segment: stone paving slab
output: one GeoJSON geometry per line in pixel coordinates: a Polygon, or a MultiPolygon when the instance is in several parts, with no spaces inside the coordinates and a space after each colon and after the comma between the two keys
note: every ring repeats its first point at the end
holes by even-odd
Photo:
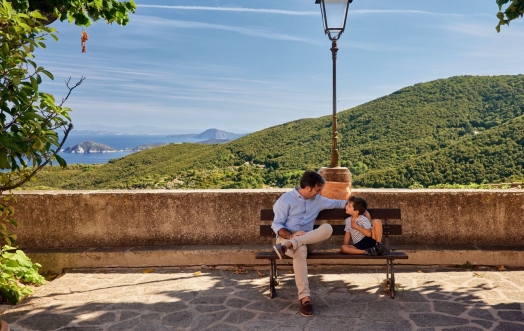
{"type": "Polygon", "coordinates": [[[299,315],[293,274],[288,266],[279,269],[281,284],[277,289],[277,298],[269,299],[267,270],[220,268],[156,268],[145,274],[143,269],[94,269],[72,270],[44,286],[36,288],[36,294],[16,306],[2,306],[3,313],[0,317],[8,322],[12,331],[47,330],[82,331],[155,330],[288,330],[403,331],[407,330],[434,331],[524,331],[524,268],[502,271],[492,268],[465,270],[455,268],[415,267],[398,267],[396,279],[402,286],[395,299],[388,298],[380,284],[386,276],[382,267],[335,267],[311,268],[310,277],[315,316],[307,318],[299,315]]]}

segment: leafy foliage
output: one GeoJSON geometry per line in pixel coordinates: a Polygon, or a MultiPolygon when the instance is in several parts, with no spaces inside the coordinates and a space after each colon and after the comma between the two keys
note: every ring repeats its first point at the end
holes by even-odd
{"type": "MultiPolygon", "coordinates": [[[[513,76],[460,76],[410,86],[386,96],[338,114],[339,135],[342,139],[339,146],[341,164],[353,171],[353,186],[370,187],[408,187],[417,185],[425,187],[442,184],[468,185],[472,183],[495,182],[521,178],[522,174],[522,115],[524,111],[524,75],[513,76]]],[[[29,183],[28,187],[65,189],[198,188],[234,188],[287,187],[296,185],[304,169],[315,169],[329,164],[331,135],[331,115],[315,119],[302,119],[259,131],[226,144],[212,146],[196,144],[173,144],[144,151],[101,165],[72,165],[63,170],[52,167],[40,173],[37,181],[29,183]]]]}
{"type": "Polygon", "coordinates": [[[109,23],[115,22],[120,25],[126,25],[129,21],[129,17],[128,13],[135,13],[136,5],[132,0],[128,2],[121,2],[117,0],[30,0],[11,0],[12,8],[20,12],[25,12],[37,10],[48,18],[48,24],[58,18],[62,21],[67,20],[72,24],[73,20],[75,24],[81,26],[87,26],[91,25],[92,21],[103,19],[109,23]]]}
{"type": "MultiPolygon", "coordinates": [[[[35,62],[34,52],[36,48],[46,48],[45,40],[50,37],[57,41],[55,28],[45,26],[58,17],[63,20],[67,18],[70,22],[74,20],[77,25],[87,26],[91,24],[91,19],[96,20],[102,18],[111,23],[126,24],[128,20],[128,12],[134,12],[135,6],[133,2],[104,1],[100,0],[89,1],[79,0],[0,0],[0,71],[2,75],[0,79],[0,197],[4,192],[20,187],[29,180],[48,163],[55,161],[63,168],[67,164],[57,153],[65,141],[72,127],[69,115],[70,109],[63,106],[73,89],[79,86],[84,78],[71,88],[66,82],[69,92],[58,105],[52,95],[41,91],[39,87],[45,77],[53,80],[53,75],[35,62]],[[63,130],[64,134],[61,142],[56,130],[63,130]]],[[[18,280],[31,283],[38,282],[37,264],[32,264],[22,251],[10,252],[2,250],[0,285],[2,300],[14,303],[30,293],[29,289],[20,284],[18,280]]],[[[17,236],[10,232],[17,224],[13,217],[14,207],[5,203],[12,197],[6,196],[0,204],[0,241],[13,245],[17,236]]]]}
{"type": "Polygon", "coordinates": [[[499,7],[499,11],[497,14],[497,18],[499,19],[499,23],[496,27],[497,32],[500,32],[501,25],[509,25],[510,21],[515,19],[524,15],[524,0],[496,0],[497,4],[499,7]],[[503,12],[502,13],[502,8],[506,3],[510,3],[503,12]]]}
{"type": "MultiPolygon", "coordinates": [[[[9,2],[3,0],[0,4],[0,19],[2,23],[0,31],[0,71],[2,75],[0,82],[0,170],[12,170],[8,172],[0,172],[0,193],[20,186],[30,178],[46,164],[54,160],[65,167],[65,162],[56,154],[61,145],[55,129],[65,129],[65,138],[71,129],[69,115],[70,109],[56,104],[53,96],[39,90],[43,75],[53,79],[52,74],[34,62],[34,57],[33,53],[36,48],[45,48],[46,37],[50,36],[56,39],[56,30],[44,26],[45,18],[37,11],[25,13],[19,13],[13,10],[9,2]]],[[[12,208],[2,205],[0,209],[0,226],[2,230],[0,234],[0,239],[11,245],[13,237],[8,234],[6,224],[14,224],[12,217],[12,208]]]]}
{"type": "Polygon", "coordinates": [[[32,289],[28,286],[23,284],[39,285],[43,285],[45,281],[44,277],[38,274],[38,268],[42,266],[37,263],[32,263],[30,259],[22,251],[6,245],[7,246],[2,247],[0,254],[0,302],[4,303],[15,304],[27,296],[33,293],[32,289]]]}

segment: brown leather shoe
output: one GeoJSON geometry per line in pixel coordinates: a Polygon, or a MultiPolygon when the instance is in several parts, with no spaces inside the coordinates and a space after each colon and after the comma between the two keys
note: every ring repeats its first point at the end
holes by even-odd
{"type": "Polygon", "coordinates": [[[301,302],[300,309],[300,313],[304,316],[308,317],[312,316],[313,312],[312,303],[309,301],[304,301],[306,302],[301,302]]]}

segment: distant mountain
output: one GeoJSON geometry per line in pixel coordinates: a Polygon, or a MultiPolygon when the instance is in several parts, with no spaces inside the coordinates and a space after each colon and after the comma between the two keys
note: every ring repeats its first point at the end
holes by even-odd
{"type": "Polygon", "coordinates": [[[96,124],[75,124],[75,128],[72,130],[71,134],[80,133],[99,134],[112,134],[116,133],[127,134],[144,134],[165,135],[170,134],[175,131],[176,132],[187,133],[192,132],[188,129],[170,128],[151,126],[147,126],[139,125],[123,127],[118,127],[96,124]]]}
{"type": "Polygon", "coordinates": [[[242,137],[248,134],[238,134],[224,131],[212,128],[205,131],[199,134],[187,134],[169,135],[168,138],[172,138],[195,139],[206,139],[204,140],[214,139],[225,140],[230,141],[242,137]]]}
{"type": "Polygon", "coordinates": [[[67,149],[62,150],[67,153],[90,153],[88,154],[95,153],[108,153],[115,152],[119,151],[115,149],[114,148],[104,144],[98,143],[91,141],[85,141],[87,142],[82,142],[76,145],[65,148],[67,149]]]}

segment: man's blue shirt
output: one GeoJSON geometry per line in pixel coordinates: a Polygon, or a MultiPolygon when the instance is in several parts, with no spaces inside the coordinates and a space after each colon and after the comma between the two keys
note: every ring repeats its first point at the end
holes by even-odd
{"type": "Polygon", "coordinates": [[[284,193],[274,204],[273,209],[275,216],[272,225],[272,229],[277,234],[280,229],[285,228],[293,233],[301,230],[307,232],[313,230],[314,223],[319,212],[325,209],[333,209],[344,208],[347,200],[335,200],[326,198],[319,195],[312,199],[304,199],[298,191],[298,187],[292,190],[292,191],[284,193]]]}

